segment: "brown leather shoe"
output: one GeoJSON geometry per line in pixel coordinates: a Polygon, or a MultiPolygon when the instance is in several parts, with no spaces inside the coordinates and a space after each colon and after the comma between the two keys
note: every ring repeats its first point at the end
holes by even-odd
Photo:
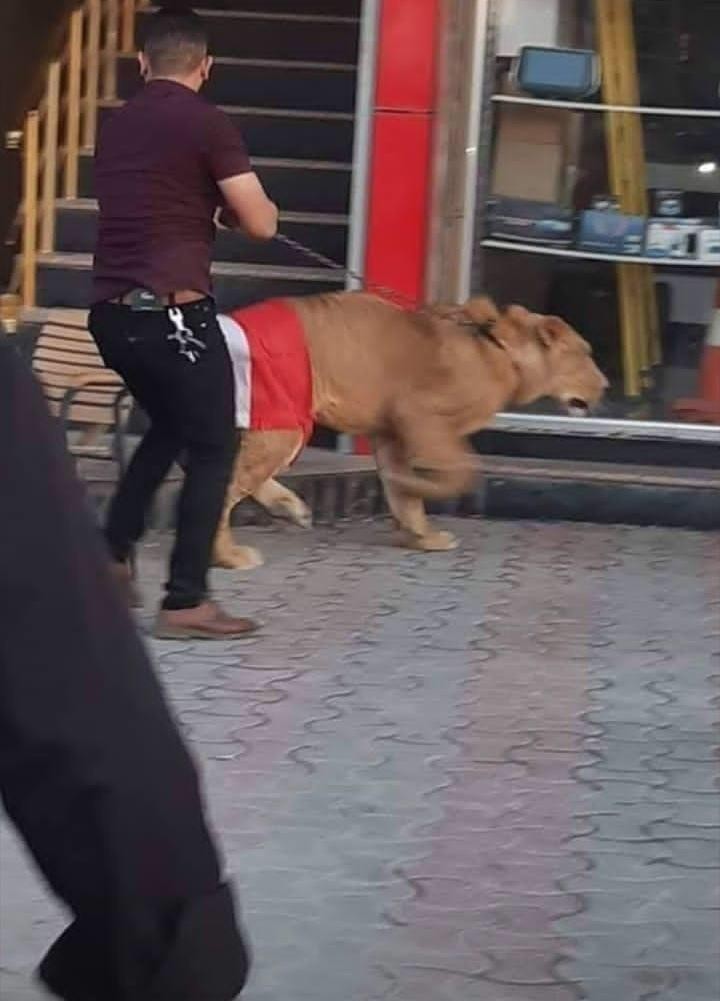
{"type": "Polygon", "coordinates": [[[259,628],[257,623],[250,619],[236,618],[227,615],[215,602],[207,601],[198,606],[185,609],[161,609],[157,618],[154,631],[155,637],[161,639],[235,639],[245,637],[253,633],[259,628]]]}
{"type": "Polygon", "coordinates": [[[143,608],[143,600],[135,584],[131,568],[127,563],[111,562],[110,567],[111,577],[115,582],[120,594],[122,598],[131,609],[143,608]]]}

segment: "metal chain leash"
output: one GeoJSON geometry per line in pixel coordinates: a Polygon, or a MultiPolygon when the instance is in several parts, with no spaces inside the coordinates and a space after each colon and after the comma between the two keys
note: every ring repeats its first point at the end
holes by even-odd
{"type": "Polygon", "coordinates": [[[451,321],[460,326],[479,328],[486,326],[465,318],[461,318],[455,313],[449,312],[447,307],[441,308],[424,305],[391,287],[365,281],[364,276],[327,256],[278,231],[273,239],[324,267],[339,273],[356,281],[368,292],[375,293],[416,314],[440,318],[446,321],[451,321]]]}
{"type": "Polygon", "coordinates": [[[390,287],[366,282],[365,277],[342,264],[282,233],[277,232],[274,239],[300,254],[331,270],[338,272],[358,282],[366,290],[391,299],[406,308],[416,311],[424,311],[427,307],[419,307],[418,302],[390,287]]]}

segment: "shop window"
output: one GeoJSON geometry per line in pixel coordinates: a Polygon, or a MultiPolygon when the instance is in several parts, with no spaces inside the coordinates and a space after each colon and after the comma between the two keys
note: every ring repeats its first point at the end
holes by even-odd
{"type": "MultiPolygon", "coordinates": [[[[502,304],[520,302],[534,310],[562,315],[587,337],[612,384],[604,415],[627,418],[720,424],[720,399],[713,400],[712,382],[720,386],[720,50],[720,4],[712,0],[532,0],[497,0],[496,50],[491,54],[494,83],[486,102],[492,111],[480,184],[485,211],[476,234],[475,291],[489,292],[502,304]],[[524,44],[593,50],[601,58],[602,89],[579,102],[541,99],[517,89],[513,74],[513,57],[524,44]],[[527,5],[536,15],[543,6],[542,17],[523,16],[527,5]],[[685,403],[689,398],[703,404],[694,409],[685,403]],[[601,20],[613,13],[613,29],[601,20]]],[[[538,409],[550,412],[552,405],[544,402],[538,409]]]]}

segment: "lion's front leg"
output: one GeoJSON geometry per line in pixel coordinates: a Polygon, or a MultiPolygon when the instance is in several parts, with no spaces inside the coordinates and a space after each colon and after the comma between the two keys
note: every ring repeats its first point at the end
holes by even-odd
{"type": "Polygon", "coordinates": [[[391,482],[398,491],[427,500],[441,500],[459,496],[471,490],[478,472],[477,458],[470,449],[466,440],[460,436],[445,417],[428,411],[427,404],[418,405],[414,399],[398,405],[393,420],[392,435],[402,448],[402,461],[393,463],[386,473],[386,483],[391,482]]]}
{"type": "Polygon", "coordinates": [[[398,545],[414,550],[427,551],[447,551],[457,548],[457,540],[450,532],[434,529],[426,514],[423,499],[405,491],[398,485],[397,478],[409,470],[403,456],[402,446],[390,438],[380,437],[375,440],[375,452],[379,473],[389,508],[399,527],[398,545]]]}

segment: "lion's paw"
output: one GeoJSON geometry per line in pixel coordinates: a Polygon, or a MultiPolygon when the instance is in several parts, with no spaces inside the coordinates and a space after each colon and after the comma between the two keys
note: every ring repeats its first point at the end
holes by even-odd
{"type": "Polygon", "coordinates": [[[313,517],[311,509],[298,497],[294,495],[290,497],[284,497],[273,505],[270,510],[272,515],[286,520],[294,524],[303,528],[311,528],[313,524],[313,517]]]}
{"type": "Polygon", "coordinates": [[[433,531],[421,536],[403,532],[398,541],[398,545],[417,551],[434,552],[450,551],[456,549],[459,544],[457,539],[452,533],[445,531],[433,531]]]}
{"type": "Polygon", "coordinates": [[[264,564],[264,559],[262,553],[257,549],[253,547],[243,546],[233,546],[232,548],[220,553],[216,553],[213,560],[213,565],[219,568],[235,570],[251,570],[259,567],[264,564]]]}

